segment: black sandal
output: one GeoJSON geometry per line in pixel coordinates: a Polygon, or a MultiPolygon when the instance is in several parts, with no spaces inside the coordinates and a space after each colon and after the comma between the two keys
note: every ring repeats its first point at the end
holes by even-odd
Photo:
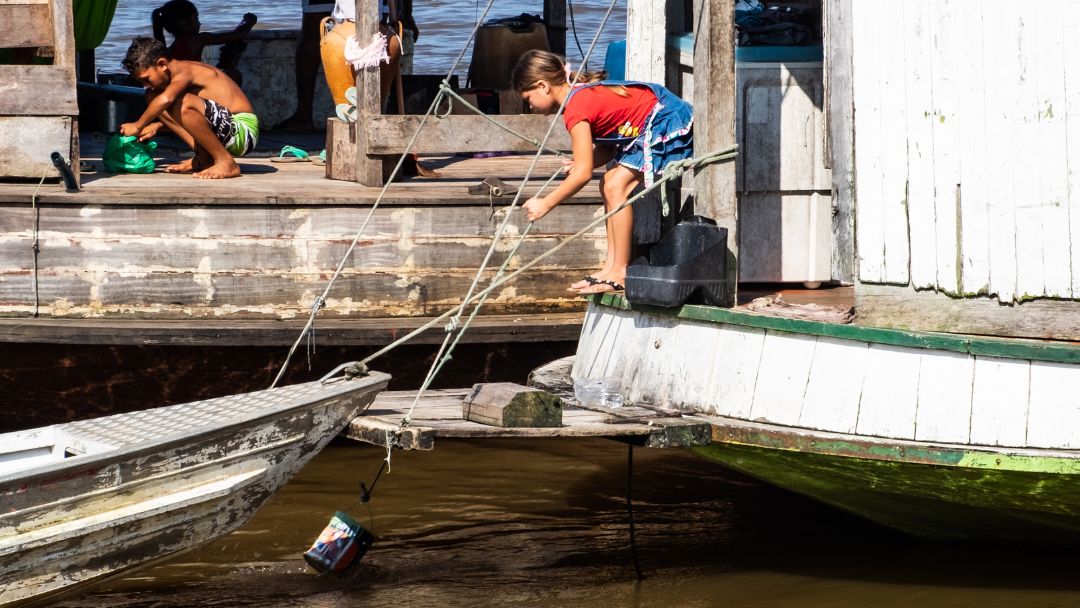
{"type": "Polygon", "coordinates": [[[587,276],[583,279],[591,286],[606,285],[613,288],[609,290],[593,292],[589,292],[584,295],[590,295],[594,293],[604,293],[621,291],[625,291],[625,286],[612,280],[601,279],[591,276],[587,276]]]}

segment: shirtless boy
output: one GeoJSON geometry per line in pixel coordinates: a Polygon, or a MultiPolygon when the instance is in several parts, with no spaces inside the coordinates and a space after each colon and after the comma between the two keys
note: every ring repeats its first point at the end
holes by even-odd
{"type": "Polygon", "coordinates": [[[249,100],[231,78],[219,69],[203,63],[171,59],[163,43],[152,38],[134,38],[122,64],[147,90],[148,107],[137,122],[121,124],[120,135],[138,136],[140,142],[153,138],[163,126],[167,126],[195,151],[194,158],[165,168],[169,172],[193,172],[195,177],[210,179],[237,177],[241,172],[233,157],[245,155],[254,148],[259,132],[258,121],[249,100]]]}

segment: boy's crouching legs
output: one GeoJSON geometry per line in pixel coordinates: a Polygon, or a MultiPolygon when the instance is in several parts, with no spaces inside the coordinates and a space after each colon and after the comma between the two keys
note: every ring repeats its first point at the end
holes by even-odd
{"type": "Polygon", "coordinates": [[[205,179],[216,179],[236,177],[241,174],[239,166],[214,133],[206,117],[206,108],[204,100],[196,95],[186,94],[182,100],[180,119],[182,126],[195,140],[197,154],[192,167],[195,171],[194,176],[205,179]]]}

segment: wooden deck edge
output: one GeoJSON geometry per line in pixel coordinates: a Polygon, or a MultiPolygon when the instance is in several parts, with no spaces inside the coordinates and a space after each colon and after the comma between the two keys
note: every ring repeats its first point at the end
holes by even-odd
{"type": "Polygon", "coordinates": [[[402,427],[400,423],[416,391],[383,391],[365,414],[354,419],[341,434],[347,438],[385,448],[390,443],[403,450],[432,450],[436,438],[473,439],[513,438],[520,439],[561,438],[606,438],[629,442],[642,447],[655,448],[689,447],[707,445],[713,440],[713,428],[708,422],[680,416],[667,416],[640,408],[627,408],[627,413],[605,408],[583,408],[571,401],[564,402],[564,412],[573,411],[597,420],[590,422],[565,421],[562,427],[496,427],[465,420],[457,413],[448,416],[447,408],[451,408],[469,393],[469,389],[442,389],[420,400],[408,427],[402,427]],[[395,443],[392,438],[400,432],[395,443]]]}
{"type": "MultiPolygon", "coordinates": [[[[228,319],[182,320],[112,319],[0,318],[0,343],[32,343],[98,345],[253,346],[287,346],[294,342],[307,319],[297,319],[285,321],[228,319]]],[[[584,312],[510,315],[480,315],[461,339],[467,343],[573,341],[579,338],[584,312]]],[[[379,346],[387,344],[429,321],[430,317],[405,317],[366,319],[316,319],[315,332],[318,344],[329,346],[379,346]]],[[[445,330],[440,323],[413,339],[414,344],[433,344],[443,341],[445,330]]]]}
{"type": "Polygon", "coordinates": [[[827,337],[902,347],[948,351],[982,356],[1066,363],[1080,363],[1080,342],[1056,341],[920,331],[868,326],[856,324],[845,325],[785,318],[732,309],[692,304],[670,309],[630,304],[623,295],[606,294],[602,296],[591,296],[591,305],[660,316],[710,323],[725,324],[784,332],[827,337]]]}

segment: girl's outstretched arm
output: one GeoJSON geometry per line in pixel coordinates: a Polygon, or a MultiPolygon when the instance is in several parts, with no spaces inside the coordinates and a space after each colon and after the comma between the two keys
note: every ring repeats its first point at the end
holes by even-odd
{"type": "Polygon", "coordinates": [[[593,149],[593,142],[590,124],[585,121],[580,121],[571,128],[570,132],[573,163],[567,177],[547,196],[530,198],[522,207],[529,221],[537,221],[549,212],[553,208],[578,192],[591,180],[594,166],[593,149]]]}
{"type": "Polygon", "coordinates": [[[225,32],[200,32],[194,36],[197,40],[198,44],[205,46],[210,45],[219,45],[239,40],[245,39],[257,21],[256,15],[251,13],[246,13],[243,17],[242,21],[234,30],[225,32]]]}

